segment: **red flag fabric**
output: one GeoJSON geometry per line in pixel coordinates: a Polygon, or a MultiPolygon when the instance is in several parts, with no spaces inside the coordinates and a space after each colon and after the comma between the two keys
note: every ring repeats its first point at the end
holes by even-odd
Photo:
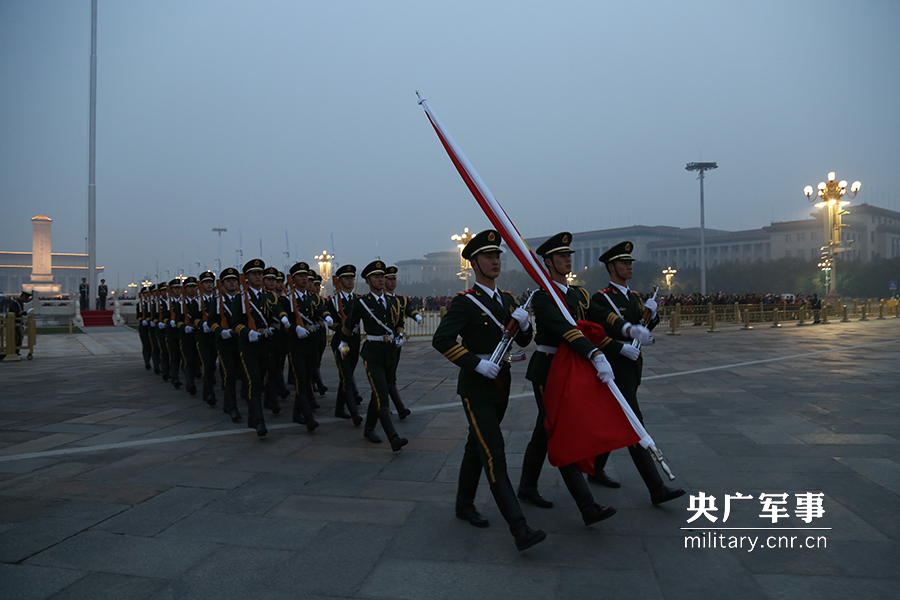
{"type": "MultiPolygon", "coordinates": [[[[592,363],[573,351],[567,344],[562,344],[553,359],[547,381],[543,401],[546,412],[545,428],[548,436],[548,458],[551,465],[558,467],[575,463],[582,472],[594,475],[594,457],[603,453],[638,443],[641,438],[635,431],[608,385],[601,382],[592,363]]],[[[605,334],[603,327],[596,323],[580,320],[575,325],[586,337],[596,344],[602,341],[605,334]]]]}

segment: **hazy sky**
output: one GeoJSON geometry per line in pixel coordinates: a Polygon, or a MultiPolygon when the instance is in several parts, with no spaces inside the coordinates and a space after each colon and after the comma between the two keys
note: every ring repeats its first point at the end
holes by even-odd
{"type": "MultiPolygon", "coordinates": [[[[633,2],[345,1],[99,0],[98,33],[97,188],[98,261],[113,285],[160,271],[214,267],[219,243],[211,228],[224,226],[222,264],[234,264],[241,233],[245,261],[257,256],[283,267],[287,229],[291,263],[333,248],[339,262],[362,266],[378,255],[388,263],[454,247],[450,235],[488,226],[416,102],[415,91],[421,91],[525,237],[638,224],[688,226],[699,224],[699,184],[684,164],[704,160],[720,164],[706,179],[706,226],[734,230],[807,217],[812,208],[801,192],[835,170],[839,178],[864,182],[858,201],[900,210],[900,4],[895,0],[842,2],[827,0],[633,2]]],[[[87,226],[90,0],[0,0],[0,251],[31,251],[30,218],[42,212],[53,218],[53,251],[84,252],[87,226]]]]}

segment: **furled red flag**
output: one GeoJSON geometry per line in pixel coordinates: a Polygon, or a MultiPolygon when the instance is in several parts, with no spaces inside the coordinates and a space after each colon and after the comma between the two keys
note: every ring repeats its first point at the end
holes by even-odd
{"type": "MultiPolygon", "coordinates": [[[[433,112],[425,99],[419,96],[419,101],[441,142],[465,183],[492,224],[499,232],[523,267],[536,283],[551,296],[564,317],[575,327],[575,322],[569,311],[561,292],[552,282],[503,209],[498,203],[462,151],[433,112]]],[[[651,437],[640,422],[615,384],[601,384],[616,400],[632,431],[639,439],[641,446],[648,448],[661,465],[670,479],[674,478],[651,437]]],[[[568,362],[575,362],[577,358],[590,366],[590,363],[579,356],[572,354],[568,362]]],[[[552,363],[550,377],[560,362],[556,356],[552,363]]],[[[608,405],[608,393],[600,396],[608,405]]],[[[566,405],[576,406],[569,401],[566,405]]],[[[602,450],[594,454],[599,454],[606,451],[602,450]]],[[[624,447],[627,443],[616,447],[624,447]]],[[[595,371],[592,378],[596,379],[595,371]]]]}

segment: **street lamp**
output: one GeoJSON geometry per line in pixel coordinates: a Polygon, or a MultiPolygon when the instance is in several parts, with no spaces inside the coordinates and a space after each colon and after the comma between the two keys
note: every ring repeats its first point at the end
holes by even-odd
{"type": "Polygon", "coordinates": [[[669,293],[671,293],[671,287],[672,283],[671,282],[673,277],[677,272],[675,268],[668,267],[662,271],[662,272],[666,279],[666,283],[668,288],[669,293]]]}
{"type": "MultiPolygon", "coordinates": [[[[804,192],[810,202],[816,202],[815,207],[820,208],[827,208],[827,214],[823,219],[827,246],[822,247],[829,261],[829,287],[824,301],[838,307],[841,299],[836,289],[836,254],[849,250],[849,244],[841,248],[841,229],[847,225],[841,224],[841,216],[849,213],[842,208],[849,205],[850,201],[842,199],[848,192],[846,180],[836,181],[835,172],[829,172],[828,181],[819,183],[815,192],[810,184],[804,188],[804,192]]],[[[850,197],[855,197],[861,186],[860,182],[856,180],[849,188],[850,197]]]]}
{"type": "Polygon", "coordinates": [[[705,170],[717,169],[717,163],[713,162],[703,162],[701,163],[688,163],[686,167],[687,171],[699,171],[700,189],[700,260],[701,282],[701,295],[706,296],[706,264],[705,241],[705,222],[704,199],[704,188],[703,183],[705,176],[705,170]]]}
{"type": "Polygon", "coordinates": [[[323,295],[328,296],[332,294],[333,290],[329,291],[328,285],[331,285],[331,272],[332,262],[335,257],[324,250],[320,255],[313,256],[315,260],[318,261],[319,271],[319,275],[321,276],[326,289],[325,293],[323,295]]]}
{"type": "Polygon", "coordinates": [[[820,269],[824,271],[825,275],[825,288],[826,296],[830,288],[831,263],[831,259],[827,255],[822,257],[820,261],[817,265],[820,269]]]}
{"type": "Polygon", "coordinates": [[[465,289],[469,288],[468,282],[470,265],[468,261],[462,257],[462,251],[467,243],[475,235],[469,234],[469,229],[466,227],[463,234],[455,234],[451,236],[451,240],[457,242],[457,246],[459,251],[460,261],[460,271],[458,274],[459,278],[465,280],[465,289]]]}
{"type": "Polygon", "coordinates": [[[221,235],[223,232],[227,232],[227,228],[215,227],[211,230],[218,233],[218,245],[217,266],[218,269],[217,273],[220,273],[222,269],[221,264],[221,235]]]}

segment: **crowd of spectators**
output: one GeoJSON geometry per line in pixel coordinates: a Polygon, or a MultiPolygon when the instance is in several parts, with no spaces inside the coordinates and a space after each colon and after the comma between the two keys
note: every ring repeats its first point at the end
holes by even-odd
{"type": "MultiPolygon", "coordinates": [[[[777,305],[784,306],[791,305],[798,306],[808,303],[817,305],[820,301],[817,294],[806,296],[802,294],[759,294],[752,292],[742,295],[720,292],[713,294],[702,295],[698,293],[662,296],[658,304],[672,306],[680,302],[683,307],[692,306],[715,305],[752,304],[777,305]]],[[[650,297],[649,293],[643,296],[645,299],[650,297]]]]}

